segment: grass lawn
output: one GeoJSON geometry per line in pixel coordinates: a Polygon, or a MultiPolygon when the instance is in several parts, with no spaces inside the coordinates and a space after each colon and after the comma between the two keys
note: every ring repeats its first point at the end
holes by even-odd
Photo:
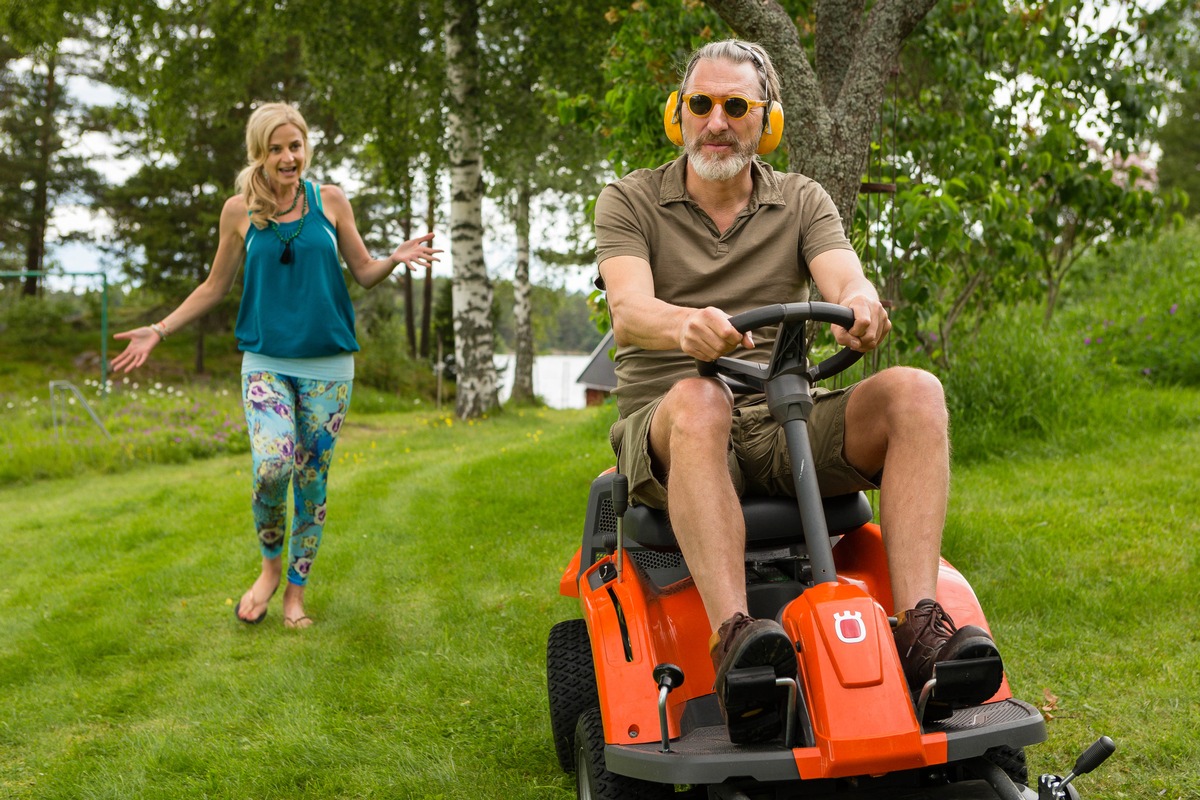
{"type": "MultiPolygon", "coordinates": [[[[262,626],[237,624],[233,605],[256,575],[258,557],[250,525],[248,454],[138,468],[112,476],[91,474],[0,489],[7,524],[0,549],[0,798],[565,798],[574,796],[573,780],[557,770],[546,713],[544,647],[550,625],[579,611],[557,593],[558,578],[579,540],[589,480],[611,461],[606,432],[612,410],[509,412],[471,425],[436,413],[350,415],[332,472],[327,535],[306,600],[316,626],[297,632],[282,628],[278,594],[262,626]]],[[[1101,732],[1116,738],[1119,752],[1099,771],[1078,781],[1083,797],[1200,797],[1200,630],[1196,503],[1200,472],[1200,396],[1181,392],[1179,424],[1072,456],[1019,457],[957,469],[945,553],[972,581],[1002,647],[1017,696],[1049,708],[1051,742],[1030,750],[1031,772],[1067,772],[1077,754],[1101,732]]]]}

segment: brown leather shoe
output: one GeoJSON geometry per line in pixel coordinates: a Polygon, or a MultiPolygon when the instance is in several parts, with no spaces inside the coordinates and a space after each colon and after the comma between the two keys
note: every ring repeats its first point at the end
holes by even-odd
{"type": "MultiPolygon", "coordinates": [[[[990,635],[979,626],[969,625],[958,629],[940,604],[931,599],[918,601],[917,607],[900,613],[894,637],[909,687],[915,699],[932,676],[934,663],[967,659],[999,657],[999,653],[990,635]]],[[[970,688],[966,694],[955,699],[967,705],[981,703],[993,696],[1000,686],[999,682],[990,680],[970,688]]]]}
{"type": "Polygon", "coordinates": [[[798,670],[795,647],[780,625],[772,620],[757,620],[739,612],[721,624],[710,643],[710,653],[716,673],[715,688],[722,713],[727,725],[731,741],[735,743],[752,743],[769,741],[779,735],[783,727],[786,710],[786,689],[781,690],[774,686],[774,678],[796,678],[798,670]],[[738,686],[731,692],[730,672],[738,686]],[[769,668],[772,674],[761,668],[769,668]]]}

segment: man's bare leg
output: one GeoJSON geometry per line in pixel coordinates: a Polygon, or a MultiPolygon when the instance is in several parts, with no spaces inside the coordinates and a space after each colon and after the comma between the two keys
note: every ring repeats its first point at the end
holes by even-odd
{"type": "MultiPolygon", "coordinates": [[[[894,635],[909,689],[916,696],[932,675],[934,663],[963,659],[999,657],[989,633],[973,624],[959,628],[936,601],[941,542],[949,490],[949,452],[948,419],[941,385],[933,375],[909,368],[893,368],[868,378],[854,390],[847,405],[845,452],[847,460],[864,474],[872,475],[884,470],[880,493],[881,523],[891,577],[894,610],[900,620],[894,635]]],[[[990,678],[982,676],[974,685],[959,687],[959,701],[971,704],[983,702],[993,695],[1000,686],[998,672],[990,678]]],[[[943,703],[929,704],[926,718],[939,719],[949,714],[952,706],[943,703]]]]}
{"type": "Polygon", "coordinates": [[[914,608],[920,599],[936,597],[940,552],[949,491],[950,461],[947,413],[942,388],[936,377],[920,370],[896,367],[871,376],[854,389],[846,410],[844,454],[848,462],[866,476],[884,472],[880,492],[880,517],[889,566],[895,611],[914,608]]]}
{"type": "Polygon", "coordinates": [[[745,527],[740,504],[730,475],[727,460],[733,405],[729,389],[717,381],[698,378],[684,380],[675,385],[660,404],[651,423],[651,451],[668,480],[668,509],[675,535],[701,597],[713,632],[708,645],[714,669],[714,686],[731,741],[738,743],[764,742],[777,737],[784,724],[783,699],[772,684],[766,691],[742,692],[732,696],[727,692],[730,673],[745,669],[770,667],[778,678],[795,678],[798,667],[793,643],[778,623],[770,619],[755,620],[748,617],[745,584],[745,527]]]}
{"type": "Polygon", "coordinates": [[[713,380],[696,378],[678,382],[661,402],[652,419],[650,435],[651,452],[668,477],[668,511],[679,546],[700,593],[712,630],[736,613],[747,611],[744,568],[745,532],[741,508],[728,470],[727,455],[732,416],[732,395],[726,386],[713,380]]]}

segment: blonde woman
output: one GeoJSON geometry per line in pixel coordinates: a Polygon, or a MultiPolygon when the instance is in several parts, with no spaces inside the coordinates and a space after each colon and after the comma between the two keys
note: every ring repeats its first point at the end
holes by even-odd
{"type": "Polygon", "coordinates": [[[268,103],[253,112],[246,127],[247,165],[237,179],[237,193],[226,201],[220,218],[218,250],[207,279],[159,323],[115,334],[116,339],[129,340],[126,349],[111,362],[114,370],[128,372],[142,365],[159,341],[211,310],[230,290],[240,267],[245,266],[244,287],[235,331],[242,358],[243,399],[253,455],[252,509],[262,558],[261,573],[236,606],[237,619],[254,625],[266,618],[268,604],[286,575],[282,613],[285,627],[305,628],[314,622],[304,611],[304,590],[321,542],[325,520],[327,476],[337,435],[350,405],[356,351],[355,314],[343,279],[339,253],[357,284],[369,288],[383,281],[402,263],[410,269],[437,261],[431,232],[404,243],[383,259],[372,258],[357,229],[353,211],[343,191],[333,184],[319,185],[303,178],[311,156],[307,126],[300,113],[285,103],[268,103]],[[293,520],[289,536],[285,531],[289,482],[293,488],[293,520]]]}

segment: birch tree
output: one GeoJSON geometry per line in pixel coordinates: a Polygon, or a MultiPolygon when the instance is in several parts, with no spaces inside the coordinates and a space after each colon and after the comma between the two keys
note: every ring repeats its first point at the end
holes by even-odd
{"type": "Polygon", "coordinates": [[[450,246],[453,263],[452,281],[457,379],[456,412],[461,419],[477,418],[498,406],[497,374],[493,362],[494,338],[490,312],[494,293],[487,273],[483,250],[482,200],[484,193],[482,162],[479,9],[478,0],[445,0],[445,36],[446,72],[449,103],[447,114],[447,151],[451,182],[450,246]]]}
{"type": "Polygon", "coordinates": [[[515,403],[534,401],[533,381],[534,341],[532,302],[531,261],[536,249],[531,217],[537,199],[551,189],[566,195],[594,197],[603,148],[598,135],[559,113],[559,103],[565,98],[603,94],[602,72],[597,68],[607,48],[609,25],[604,19],[608,0],[562,0],[533,4],[519,0],[497,0],[489,5],[484,34],[488,91],[485,103],[488,163],[493,195],[499,198],[516,232],[513,309],[515,365],[511,398],[515,403]]]}

